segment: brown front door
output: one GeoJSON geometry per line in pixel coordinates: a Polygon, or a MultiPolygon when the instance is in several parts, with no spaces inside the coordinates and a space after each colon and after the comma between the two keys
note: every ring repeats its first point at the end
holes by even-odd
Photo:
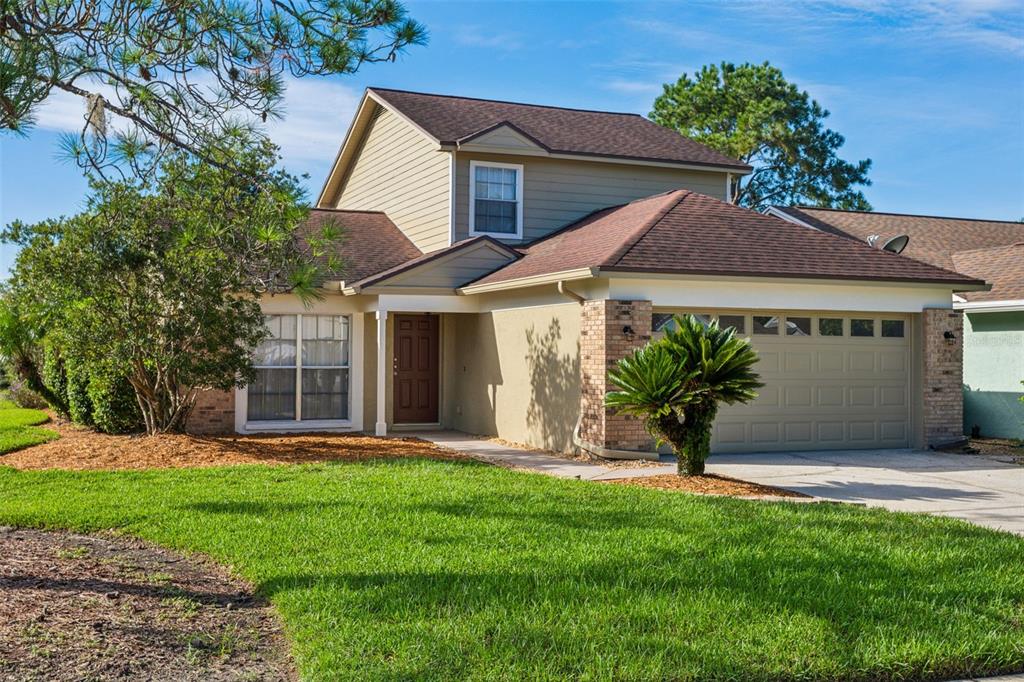
{"type": "Polygon", "coordinates": [[[438,365],[438,315],[396,315],[393,367],[394,399],[394,423],[426,424],[439,422],[438,409],[439,378],[438,365]]]}

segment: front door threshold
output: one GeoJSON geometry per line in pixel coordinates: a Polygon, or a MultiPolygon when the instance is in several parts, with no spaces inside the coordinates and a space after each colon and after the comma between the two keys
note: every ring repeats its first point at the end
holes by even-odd
{"type": "Polygon", "coordinates": [[[441,431],[443,429],[440,423],[415,424],[413,423],[403,423],[401,424],[394,424],[389,428],[393,432],[426,431],[441,431]]]}

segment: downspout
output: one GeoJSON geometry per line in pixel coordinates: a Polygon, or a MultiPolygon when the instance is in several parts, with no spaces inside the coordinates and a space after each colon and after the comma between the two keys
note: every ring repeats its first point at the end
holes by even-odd
{"type": "MultiPolygon", "coordinates": [[[[660,457],[658,452],[653,452],[609,449],[583,440],[580,434],[582,422],[582,412],[581,412],[573,429],[572,440],[574,446],[601,458],[623,460],[640,460],[659,461],[660,457]]],[[[563,279],[557,282],[557,292],[581,305],[586,301],[585,297],[567,288],[563,279]]]]}
{"type": "Polygon", "coordinates": [[[564,296],[576,302],[582,306],[586,299],[579,294],[567,288],[564,280],[559,280],[557,283],[557,291],[564,296]]]}

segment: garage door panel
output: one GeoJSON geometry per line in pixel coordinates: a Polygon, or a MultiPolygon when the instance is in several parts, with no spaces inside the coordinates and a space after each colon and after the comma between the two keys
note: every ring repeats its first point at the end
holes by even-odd
{"type": "Polygon", "coordinates": [[[755,446],[776,445],[780,444],[780,431],[778,422],[755,422],[750,425],[751,441],[755,446]]]}
{"type": "Polygon", "coordinates": [[[882,351],[880,354],[880,367],[882,373],[895,374],[903,375],[906,371],[908,360],[908,354],[904,351],[882,351]]]}
{"type": "Polygon", "coordinates": [[[845,390],[843,386],[839,385],[831,385],[827,386],[816,386],[815,388],[817,395],[817,405],[824,408],[843,407],[845,403],[844,400],[845,390]]]}
{"type": "MultiPolygon", "coordinates": [[[[713,452],[729,452],[890,447],[907,447],[910,439],[910,338],[851,337],[848,318],[841,337],[819,336],[815,317],[811,336],[754,335],[750,337],[761,358],[755,369],[765,384],[758,399],[749,404],[722,407],[717,420],[712,442],[713,452]]],[[[881,319],[900,319],[898,315],[865,313],[850,317],[875,318],[875,330],[881,329],[881,319]]],[[[748,316],[765,312],[749,311],[748,316]]],[[[793,313],[805,317],[808,313],[793,313]]]]}
{"type": "Polygon", "coordinates": [[[900,421],[887,421],[880,424],[881,430],[880,437],[882,441],[902,442],[907,440],[908,436],[906,422],[900,421]]]}
{"type": "Polygon", "coordinates": [[[812,386],[806,385],[793,385],[791,386],[786,386],[784,391],[785,399],[785,406],[788,408],[799,407],[808,408],[812,406],[812,386]]]}
{"type": "Polygon", "coordinates": [[[808,372],[811,370],[813,353],[809,351],[787,351],[785,355],[785,373],[800,372],[808,372]]]}
{"type": "Polygon", "coordinates": [[[845,365],[845,355],[842,350],[829,350],[819,351],[817,354],[819,373],[826,373],[843,374],[845,365]]]}
{"type": "Polygon", "coordinates": [[[845,424],[841,421],[825,421],[817,423],[817,433],[819,442],[830,444],[843,443],[846,438],[845,424]]]}
{"type": "Polygon", "coordinates": [[[848,424],[848,440],[852,443],[872,443],[877,440],[877,421],[850,421],[848,424]]]}
{"type": "Polygon", "coordinates": [[[880,387],[880,405],[886,407],[907,407],[907,391],[906,386],[900,386],[884,386],[880,387]]]}
{"type": "Polygon", "coordinates": [[[850,407],[876,407],[876,389],[872,386],[854,386],[849,388],[848,397],[850,407]]]}
{"type": "Polygon", "coordinates": [[[869,373],[874,373],[877,353],[873,351],[850,351],[848,365],[850,373],[858,374],[869,373]]]}

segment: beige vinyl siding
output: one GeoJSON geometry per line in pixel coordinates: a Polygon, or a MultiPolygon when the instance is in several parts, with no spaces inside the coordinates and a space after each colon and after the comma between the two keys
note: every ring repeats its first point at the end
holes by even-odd
{"type": "Polygon", "coordinates": [[[579,415],[580,397],[580,357],[579,353],[580,307],[572,303],[472,314],[448,315],[445,327],[445,354],[443,358],[443,413],[446,426],[470,433],[497,436],[507,440],[556,451],[571,450],[573,429],[579,415]]]}
{"type": "Polygon", "coordinates": [[[438,146],[400,117],[385,108],[379,108],[376,118],[371,125],[355,158],[354,164],[343,184],[336,207],[342,209],[383,211],[424,253],[445,247],[449,242],[449,154],[438,150],[438,146]]]}
{"type": "Polygon", "coordinates": [[[475,249],[464,250],[437,263],[428,263],[407,273],[396,276],[382,283],[383,287],[405,287],[454,288],[462,286],[487,274],[508,263],[513,258],[506,253],[499,252],[496,248],[488,245],[483,245],[475,249]]]}
{"type": "Polygon", "coordinates": [[[724,199],[726,174],[718,171],[699,171],[629,164],[554,159],[532,156],[475,154],[459,153],[456,157],[455,227],[457,241],[468,237],[470,160],[491,161],[524,165],[524,239],[528,241],[541,237],[596,210],[674,189],[684,188],[724,199]]]}

